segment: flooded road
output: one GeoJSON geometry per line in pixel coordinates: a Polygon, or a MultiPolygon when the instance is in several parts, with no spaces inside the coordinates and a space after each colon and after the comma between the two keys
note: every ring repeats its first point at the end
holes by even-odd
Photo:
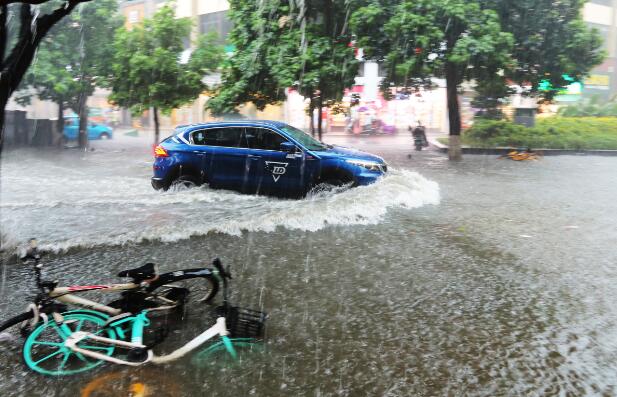
{"type": "MultiPolygon", "coordinates": [[[[98,395],[128,395],[130,384],[141,383],[157,392],[152,395],[283,396],[600,395],[617,395],[617,222],[617,158],[561,156],[545,158],[537,162],[514,162],[490,156],[467,156],[461,164],[452,164],[435,152],[410,153],[398,143],[388,139],[345,142],[383,156],[395,171],[375,185],[298,201],[250,196],[206,189],[171,193],[158,193],[149,188],[150,154],[132,147],[121,152],[117,143],[104,142],[92,153],[66,153],[33,157],[26,152],[3,154],[0,209],[3,247],[15,246],[34,235],[50,253],[45,257],[47,278],[69,284],[114,282],[116,271],[154,260],[164,271],[205,264],[217,255],[233,266],[233,303],[265,310],[270,314],[264,351],[250,353],[234,365],[196,360],[195,355],[162,367],[124,368],[105,365],[91,372],[68,378],[46,378],[28,372],[20,360],[20,339],[1,342],[0,388],[3,396],[43,395],[54,396],[76,395],[98,388],[98,395]]],[[[3,262],[0,290],[1,318],[21,312],[32,293],[30,271],[17,263],[3,262]]],[[[200,324],[193,318],[174,335],[197,333],[210,324],[200,324]]]]}

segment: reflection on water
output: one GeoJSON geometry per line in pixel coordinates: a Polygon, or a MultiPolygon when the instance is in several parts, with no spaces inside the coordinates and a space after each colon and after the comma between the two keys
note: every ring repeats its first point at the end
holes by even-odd
{"type": "MultiPolygon", "coordinates": [[[[391,178],[397,186],[378,199],[365,198],[367,192],[379,195],[379,188],[353,196],[326,197],[341,213],[356,205],[371,222],[315,222],[319,228],[282,226],[281,221],[300,218],[313,205],[220,192],[200,191],[178,196],[143,191],[143,195],[171,201],[160,212],[174,219],[184,205],[222,222],[240,220],[235,211],[225,213],[225,204],[255,213],[254,221],[269,212],[274,219],[283,212],[277,227],[258,229],[240,226],[234,234],[210,233],[176,241],[156,241],[75,249],[66,254],[47,256],[46,278],[63,280],[63,284],[114,281],[115,271],[150,260],[161,264],[161,271],[197,266],[219,255],[234,271],[233,303],[266,311],[270,314],[264,351],[244,356],[236,366],[195,365],[191,356],[164,367],[124,368],[105,365],[95,371],[67,379],[32,377],[21,364],[19,341],[1,344],[0,387],[10,395],[79,395],[87,384],[110,373],[123,374],[114,387],[117,396],[133,384],[156,385],[169,392],[179,382],[180,395],[254,395],[258,396],[371,395],[405,396],[418,395],[615,395],[617,336],[617,277],[616,176],[617,159],[561,157],[523,164],[470,155],[462,164],[453,165],[426,151],[409,161],[404,153],[383,154],[401,172],[391,178]],[[400,192],[417,194],[435,186],[428,179],[439,182],[440,205],[418,205],[393,196],[400,192]],[[190,201],[199,196],[231,195],[224,199],[208,202],[190,201]],[[387,200],[392,203],[387,211],[369,205],[387,200]]],[[[17,313],[30,295],[26,288],[29,272],[17,264],[6,264],[6,285],[24,287],[1,290],[0,311],[3,316],[17,313]]],[[[171,334],[184,341],[210,324],[206,317],[189,313],[188,320],[171,334]]],[[[126,171],[116,176],[130,180],[147,178],[146,166],[125,158],[126,171]]],[[[103,204],[112,220],[128,217],[130,203],[103,204]]],[[[63,229],[48,233],[58,243],[73,238],[68,220],[63,229]]],[[[70,214],[68,202],[48,208],[47,215],[70,214]]],[[[88,221],[107,239],[99,212],[88,221]]],[[[133,204],[135,214],[149,214],[156,205],[133,204]]],[[[3,174],[2,192],[19,195],[10,185],[3,174]]],[[[86,199],[76,187],[74,198],[86,199]]],[[[85,218],[88,213],[81,204],[77,205],[85,218]]],[[[127,198],[139,202],[138,192],[127,198]]],[[[2,206],[12,203],[3,196],[2,206]]]]}

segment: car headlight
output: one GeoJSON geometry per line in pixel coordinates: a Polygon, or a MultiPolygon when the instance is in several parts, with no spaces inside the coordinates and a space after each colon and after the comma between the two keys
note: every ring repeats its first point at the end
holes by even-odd
{"type": "Polygon", "coordinates": [[[386,172],[387,168],[386,164],[379,163],[371,161],[359,160],[352,159],[350,160],[346,160],[348,163],[366,168],[366,169],[371,171],[386,172]]]}

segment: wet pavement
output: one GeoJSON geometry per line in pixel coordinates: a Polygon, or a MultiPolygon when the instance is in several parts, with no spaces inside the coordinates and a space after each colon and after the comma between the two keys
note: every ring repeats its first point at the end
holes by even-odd
{"type": "MultiPolygon", "coordinates": [[[[120,136],[115,142],[94,142],[95,152],[65,151],[61,154],[3,153],[0,209],[4,247],[14,246],[34,235],[51,253],[45,257],[47,277],[69,284],[113,283],[116,271],[153,260],[165,271],[204,264],[219,255],[234,271],[233,301],[241,306],[259,308],[270,313],[264,350],[247,353],[233,366],[223,360],[200,361],[197,354],[162,367],[122,368],[108,364],[88,373],[68,378],[46,378],[28,372],[20,360],[20,339],[1,342],[0,388],[3,396],[43,395],[128,395],[127,389],[141,383],[154,395],[373,396],[615,395],[617,343],[617,250],[617,158],[560,156],[533,162],[515,162],[491,156],[466,156],[462,163],[452,163],[435,151],[412,152],[409,137],[326,138],[332,143],[342,143],[382,155],[394,170],[379,183],[334,195],[327,194],[299,201],[250,196],[224,191],[155,192],[149,187],[150,157],[138,140],[120,136]]],[[[0,311],[2,318],[21,312],[31,294],[30,270],[8,260],[1,266],[0,311]]],[[[189,322],[172,333],[172,342],[184,339],[210,325],[189,312],[189,322]]]]}

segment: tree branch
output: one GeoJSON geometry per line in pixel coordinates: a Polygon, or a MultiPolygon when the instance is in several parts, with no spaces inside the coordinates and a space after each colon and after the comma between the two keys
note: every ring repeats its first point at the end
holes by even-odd
{"type": "Polygon", "coordinates": [[[55,10],[51,13],[36,19],[34,26],[32,24],[33,17],[29,9],[30,5],[26,4],[22,4],[22,9],[20,33],[18,40],[11,52],[4,65],[2,74],[8,75],[8,89],[10,93],[16,90],[24,75],[31,63],[37,48],[40,42],[54,25],[65,16],[67,15],[79,4],[91,0],[69,0],[65,5],[55,10]]]}
{"type": "MultiPolygon", "coordinates": [[[[39,5],[51,1],[49,0],[0,0],[0,6],[5,5],[16,3],[20,3],[32,5],[39,5]]],[[[90,0],[69,0],[66,2],[71,3],[79,3],[83,2],[92,1],[90,0]]]]}

